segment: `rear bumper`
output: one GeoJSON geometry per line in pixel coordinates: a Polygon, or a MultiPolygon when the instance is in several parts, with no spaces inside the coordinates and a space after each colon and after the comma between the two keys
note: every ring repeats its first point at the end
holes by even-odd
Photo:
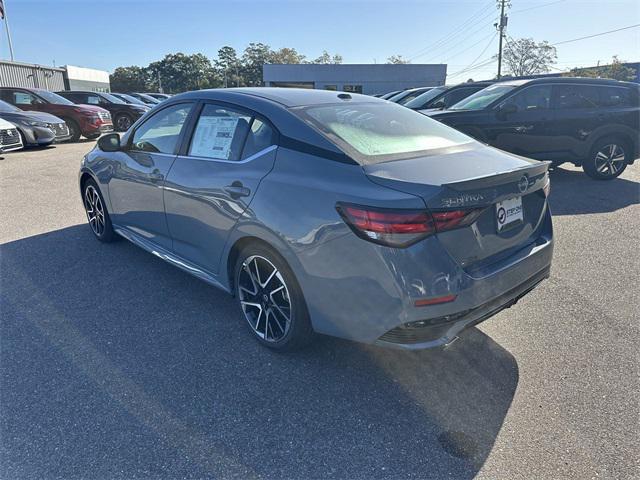
{"type": "Polygon", "coordinates": [[[524,296],[550,276],[550,265],[507,292],[473,309],[439,319],[434,319],[426,326],[415,328],[406,328],[398,327],[388,332],[376,340],[375,344],[384,347],[408,350],[417,350],[441,346],[453,342],[459,333],[465,329],[483,322],[501,311],[514,305],[524,296]]]}
{"type": "Polygon", "coordinates": [[[295,272],[304,293],[313,326],[317,332],[361,342],[411,350],[435,347],[449,343],[465,328],[478,323],[512,305],[549,275],[553,252],[551,215],[547,210],[533,241],[500,261],[474,270],[464,269],[450,256],[436,237],[430,237],[406,249],[391,249],[366,242],[351,234],[336,238],[316,248],[298,254],[302,269],[295,272]],[[456,296],[455,300],[448,303],[416,307],[415,300],[440,297],[452,294],[456,296]],[[421,327],[406,331],[401,330],[414,322],[420,322],[421,327]]]}

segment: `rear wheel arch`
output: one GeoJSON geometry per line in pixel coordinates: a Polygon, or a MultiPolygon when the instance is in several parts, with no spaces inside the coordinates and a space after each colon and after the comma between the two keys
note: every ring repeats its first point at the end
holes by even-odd
{"type": "Polygon", "coordinates": [[[235,242],[231,247],[227,256],[226,271],[228,282],[232,295],[236,296],[235,287],[234,269],[238,258],[242,250],[249,245],[260,245],[274,251],[291,268],[291,267],[287,261],[273,245],[266,241],[258,237],[252,236],[244,236],[235,241],[235,242]]]}

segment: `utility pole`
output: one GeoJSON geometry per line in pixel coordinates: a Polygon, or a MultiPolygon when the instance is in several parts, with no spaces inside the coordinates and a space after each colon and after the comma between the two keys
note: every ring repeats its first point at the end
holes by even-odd
{"type": "Polygon", "coordinates": [[[159,93],[164,93],[163,90],[161,80],[160,72],[161,71],[157,70],[158,88],[159,93]]]}
{"type": "Polygon", "coordinates": [[[498,0],[501,10],[499,22],[495,25],[498,29],[499,33],[499,41],[498,62],[498,66],[497,77],[498,81],[501,77],[502,57],[504,31],[507,25],[508,18],[505,14],[505,8],[507,5],[509,0],[498,0]]]}
{"type": "Polygon", "coordinates": [[[9,25],[8,21],[6,5],[4,1],[0,1],[0,18],[4,19],[5,26],[8,43],[10,54],[11,61],[14,61],[14,54],[13,47],[9,25]]]}

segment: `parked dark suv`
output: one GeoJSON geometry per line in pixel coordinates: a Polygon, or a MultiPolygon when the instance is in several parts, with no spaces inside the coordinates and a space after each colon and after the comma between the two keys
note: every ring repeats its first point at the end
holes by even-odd
{"type": "Polygon", "coordinates": [[[511,81],[494,84],[468,97],[445,111],[428,113],[431,117],[462,131],[479,140],[504,150],[532,158],[551,161],[557,165],[567,162],[583,167],[585,173],[596,179],[612,179],[621,174],[628,164],[632,164],[639,154],[640,120],[640,85],[612,80],[577,78],[547,78],[541,79],[511,81]]]}
{"type": "Polygon", "coordinates": [[[493,84],[495,82],[470,82],[453,86],[439,86],[425,92],[409,101],[403,104],[405,107],[420,111],[423,110],[441,110],[446,109],[475,93],[493,84]]]}
{"type": "Polygon", "coordinates": [[[0,99],[27,111],[38,111],[50,113],[64,120],[68,127],[71,134],[70,141],[76,141],[82,136],[91,139],[99,137],[103,133],[113,131],[113,126],[109,112],[97,106],[77,105],[62,97],[52,92],[40,89],[12,87],[0,87],[0,99]]]}
{"type": "Polygon", "coordinates": [[[143,105],[136,105],[130,104],[108,93],[84,91],[61,91],[56,93],[77,104],[97,105],[109,111],[113,120],[116,131],[125,131],[139,118],[150,109],[143,105]]]}

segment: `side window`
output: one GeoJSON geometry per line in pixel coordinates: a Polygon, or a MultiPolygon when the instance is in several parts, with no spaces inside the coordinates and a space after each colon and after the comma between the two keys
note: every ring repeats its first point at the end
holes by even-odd
{"type": "Polygon", "coordinates": [[[175,153],[177,142],[187,117],[193,105],[192,103],[184,104],[178,104],[162,109],[145,121],[134,133],[130,149],[133,150],[160,153],[171,154],[175,153]]]}
{"type": "Polygon", "coordinates": [[[30,93],[18,91],[13,91],[13,103],[18,106],[23,105],[31,105],[35,104],[40,103],[36,97],[30,93]]]}
{"type": "Polygon", "coordinates": [[[242,150],[250,130],[251,116],[228,108],[207,103],[202,110],[194,131],[188,155],[193,156],[223,160],[240,160],[242,150]]]}
{"type": "Polygon", "coordinates": [[[544,110],[550,108],[551,90],[551,85],[537,85],[535,86],[527,87],[522,90],[507,100],[508,103],[513,103],[518,107],[518,111],[544,110]]]}
{"type": "Polygon", "coordinates": [[[92,94],[87,94],[84,103],[92,105],[98,105],[103,102],[100,101],[102,100],[100,96],[92,94]]]}
{"type": "Polygon", "coordinates": [[[603,86],[597,88],[600,94],[599,104],[603,107],[628,107],[633,106],[633,103],[631,93],[631,89],[622,87],[615,87],[603,86]]]}
{"type": "Polygon", "coordinates": [[[555,97],[554,104],[555,108],[562,109],[596,108],[600,101],[597,87],[588,85],[557,85],[554,87],[555,91],[555,97]]]}
{"type": "Polygon", "coordinates": [[[77,104],[85,104],[87,103],[86,99],[86,95],[84,95],[76,93],[72,93],[70,94],[66,94],[65,97],[69,100],[77,104]]]}
{"type": "Polygon", "coordinates": [[[253,155],[270,146],[274,143],[274,133],[272,128],[268,124],[263,122],[257,118],[254,118],[249,131],[242,154],[242,159],[245,159],[253,155]]]}

